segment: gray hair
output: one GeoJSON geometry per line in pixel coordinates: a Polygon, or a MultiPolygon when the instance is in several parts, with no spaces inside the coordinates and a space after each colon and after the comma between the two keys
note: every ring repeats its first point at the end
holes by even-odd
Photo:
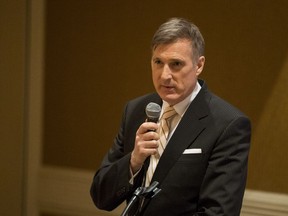
{"type": "Polygon", "coordinates": [[[193,54],[193,60],[197,60],[200,56],[204,56],[205,46],[205,42],[203,37],[198,27],[194,24],[182,18],[171,18],[166,22],[161,25],[154,35],[152,40],[152,44],[151,45],[153,50],[155,50],[157,46],[163,44],[167,44],[175,42],[180,39],[186,39],[190,41],[191,41],[193,54]]]}

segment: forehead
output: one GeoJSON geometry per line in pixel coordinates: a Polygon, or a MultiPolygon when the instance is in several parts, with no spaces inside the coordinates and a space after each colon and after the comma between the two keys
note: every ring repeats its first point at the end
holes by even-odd
{"type": "Polygon", "coordinates": [[[192,46],[191,41],[190,41],[186,39],[180,39],[176,41],[171,43],[164,44],[160,44],[153,50],[152,54],[152,58],[168,58],[187,57],[191,58],[193,54],[192,50],[192,46]]]}

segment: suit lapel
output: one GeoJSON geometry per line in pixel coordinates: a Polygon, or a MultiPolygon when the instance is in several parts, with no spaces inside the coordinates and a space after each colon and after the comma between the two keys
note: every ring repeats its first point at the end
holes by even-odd
{"type": "Polygon", "coordinates": [[[192,145],[199,135],[206,127],[205,120],[209,113],[207,106],[206,98],[207,96],[207,92],[205,86],[203,86],[202,89],[197,96],[190,105],[180,122],[164,151],[158,164],[153,176],[152,181],[158,181],[161,185],[161,183],[166,176],[169,171],[176,162],[180,156],[181,156],[185,149],[192,145]]]}

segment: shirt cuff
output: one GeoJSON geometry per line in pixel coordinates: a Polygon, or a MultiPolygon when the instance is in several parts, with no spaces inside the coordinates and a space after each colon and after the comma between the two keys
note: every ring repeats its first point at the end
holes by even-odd
{"type": "Polygon", "coordinates": [[[130,175],[131,177],[129,181],[129,182],[132,186],[134,183],[134,178],[138,175],[142,168],[142,166],[133,176],[133,173],[130,165],[129,167],[130,171],[130,175]]]}

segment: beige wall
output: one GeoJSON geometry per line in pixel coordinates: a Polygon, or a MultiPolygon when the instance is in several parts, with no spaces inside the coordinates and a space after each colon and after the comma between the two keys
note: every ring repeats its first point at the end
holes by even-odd
{"type": "Polygon", "coordinates": [[[288,139],[288,99],[287,95],[288,91],[288,56],[283,64],[277,79],[274,83],[273,88],[269,93],[258,123],[254,131],[254,142],[256,146],[252,148],[251,157],[250,181],[253,183],[253,189],[283,192],[287,193],[287,185],[288,175],[287,168],[288,162],[287,153],[288,145],[287,147],[288,139]]]}
{"type": "Polygon", "coordinates": [[[24,118],[25,80],[26,66],[25,57],[26,47],[25,43],[26,35],[26,6],[25,1],[17,1],[1,0],[0,5],[0,123],[0,170],[1,174],[0,181],[0,215],[11,216],[21,216],[23,208],[24,176],[23,168],[24,154],[24,118]]]}

